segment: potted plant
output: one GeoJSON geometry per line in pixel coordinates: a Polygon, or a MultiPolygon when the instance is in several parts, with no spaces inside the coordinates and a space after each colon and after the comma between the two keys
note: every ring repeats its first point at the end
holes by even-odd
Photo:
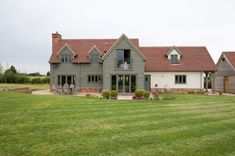
{"type": "Polygon", "coordinates": [[[136,91],[135,89],[135,93],[136,99],[143,99],[144,91],[144,90],[137,89],[136,91]]]}
{"type": "Polygon", "coordinates": [[[116,90],[112,90],[110,93],[110,98],[113,99],[117,99],[118,93],[116,90]]]}

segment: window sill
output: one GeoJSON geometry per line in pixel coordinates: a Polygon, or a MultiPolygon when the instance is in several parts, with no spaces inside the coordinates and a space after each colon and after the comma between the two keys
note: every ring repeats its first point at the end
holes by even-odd
{"type": "Polygon", "coordinates": [[[116,70],[121,71],[131,71],[133,69],[128,69],[116,68],[116,70]]]}

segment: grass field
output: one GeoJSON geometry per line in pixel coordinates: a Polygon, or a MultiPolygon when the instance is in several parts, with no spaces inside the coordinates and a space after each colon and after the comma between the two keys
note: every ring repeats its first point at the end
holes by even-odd
{"type": "Polygon", "coordinates": [[[97,99],[93,98],[64,96],[37,96],[33,95],[1,92],[0,95],[0,155],[84,155],[158,155],[169,156],[174,155],[178,156],[187,155],[211,155],[209,156],[223,155],[230,156],[235,155],[235,97],[221,96],[191,95],[178,95],[176,100],[156,101],[116,101],[97,99]]]}
{"type": "Polygon", "coordinates": [[[0,83],[0,88],[14,89],[18,88],[22,88],[27,87],[33,90],[40,90],[49,89],[49,85],[45,84],[14,84],[4,83],[0,83]]]}

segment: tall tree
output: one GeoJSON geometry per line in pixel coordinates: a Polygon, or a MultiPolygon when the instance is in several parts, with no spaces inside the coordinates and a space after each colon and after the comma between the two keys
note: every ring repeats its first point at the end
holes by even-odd
{"type": "Polygon", "coordinates": [[[1,62],[0,63],[0,73],[3,73],[3,66],[1,62]]]}
{"type": "Polygon", "coordinates": [[[49,76],[50,76],[50,72],[48,71],[46,75],[49,76]]]}
{"type": "Polygon", "coordinates": [[[12,65],[11,65],[10,69],[12,72],[16,74],[17,72],[16,68],[12,65]]]}

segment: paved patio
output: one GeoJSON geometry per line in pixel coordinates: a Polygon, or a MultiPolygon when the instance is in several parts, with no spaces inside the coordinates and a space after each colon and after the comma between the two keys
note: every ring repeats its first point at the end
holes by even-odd
{"type": "Polygon", "coordinates": [[[54,93],[49,91],[49,89],[45,90],[33,91],[32,90],[32,94],[35,95],[54,95],[54,93]]]}
{"type": "MultiPolygon", "coordinates": [[[[49,89],[47,90],[33,91],[32,94],[35,95],[54,95],[54,93],[49,91],[49,89]]],[[[120,94],[122,95],[118,95],[118,100],[132,100],[132,96],[134,95],[128,94],[120,94]]],[[[86,94],[92,95],[90,96],[95,96],[99,97],[102,95],[99,93],[80,93],[74,96],[81,96],[83,97],[88,95],[86,94]]],[[[212,93],[210,90],[209,92],[205,94],[213,96],[214,95],[219,95],[219,93],[218,92],[212,93]]],[[[227,96],[235,96],[235,94],[226,93],[222,93],[222,95],[227,96]]]]}

